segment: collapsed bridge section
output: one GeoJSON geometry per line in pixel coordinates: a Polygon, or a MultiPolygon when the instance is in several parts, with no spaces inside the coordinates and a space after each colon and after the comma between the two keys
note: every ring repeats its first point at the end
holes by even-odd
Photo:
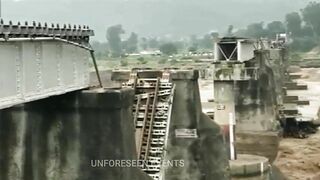
{"type": "Polygon", "coordinates": [[[134,89],[136,95],[134,108],[133,109],[134,122],[136,130],[135,135],[136,135],[137,155],[138,159],[147,163],[142,169],[151,176],[155,180],[161,179],[161,170],[163,170],[162,165],[165,155],[166,143],[168,139],[170,119],[171,118],[172,102],[174,94],[175,86],[170,82],[168,73],[154,72],[132,72],[130,78],[129,82],[123,83],[123,87],[129,87],[134,89]]]}
{"type": "Polygon", "coordinates": [[[227,152],[226,153],[220,127],[202,112],[201,107],[198,83],[199,72],[195,70],[177,70],[167,69],[160,71],[150,69],[146,70],[133,70],[135,71],[119,70],[113,71],[111,80],[121,82],[123,87],[129,87],[134,89],[136,94],[135,105],[132,112],[134,118],[132,118],[136,125],[135,127],[137,159],[142,160],[145,164],[142,169],[150,176],[154,179],[164,180],[165,179],[182,179],[186,180],[201,179],[229,179],[227,152]],[[168,164],[178,161],[181,162],[172,166],[168,164]]]}
{"type": "Polygon", "coordinates": [[[93,31],[86,26],[83,27],[67,25],[60,26],[59,24],[49,27],[46,22],[43,26],[34,22],[31,26],[26,23],[22,25],[19,23],[15,25],[10,22],[6,25],[0,19],[0,109],[7,108],[19,104],[45,98],[54,95],[58,95],[77,90],[89,87],[89,61],[91,49],[89,43],[89,37],[93,35],[93,31]]]}

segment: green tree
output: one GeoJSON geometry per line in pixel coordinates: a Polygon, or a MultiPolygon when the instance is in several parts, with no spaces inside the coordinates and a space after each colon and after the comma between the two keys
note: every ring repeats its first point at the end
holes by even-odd
{"type": "Polygon", "coordinates": [[[253,23],[247,26],[246,32],[246,36],[250,37],[257,38],[265,37],[267,33],[266,32],[266,31],[263,26],[263,22],[259,22],[261,23],[253,23]]]}
{"type": "Polygon", "coordinates": [[[143,37],[142,36],[140,43],[140,45],[143,50],[147,50],[148,46],[148,43],[147,38],[143,37]]]}
{"type": "Polygon", "coordinates": [[[197,52],[198,48],[197,46],[192,46],[188,48],[188,51],[192,53],[193,53],[197,52]]]}
{"type": "Polygon", "coordinates": [[[314,28],[309,25],[305,25],[304,27],[303,25],[301,32],[301,36],[306,37],[313,37],[315,34],[313,30],[313,29],[314,28]]]}
{"type": "Polygon", "coordinates": [[[127,53],[132,53],[137,51],[138,47],[138,35],[135,33],[133,31],[127,41],[124,42],[124,49],[125,49],[127,53]]]}
{"type": "Polygon", "coordinates": [[[160,51],[164,54],[169,55],[177,54],[178,50],[175,44],[173,43],[164,43],[166,44],[162,44],[160,47],[160,51]]]}
{"type": "Polygon", "coordinates": [[[280,21],[274,21],[272,22],[267,25],[267,29],[268,35],[271,39],[272,38],[276,37],[276,34],[283,33],[285,33],[285,28],[284,24],[280,21]]]}
{"type": "Polygon", "coordinates": [[[219,33],[217,32],[211,32],[210,34],[213,39],[213,40],[217,40],[219,37],[219,33]]]}
{"type": "Polygon", "coordinates": [[[98,60],[104,59],[109,55],[108,44],[105,42],[102,43],[98,41],[94,41],[91,43],[93,50],[94,48],[95,54],[98,60]]]}
{"type": "Polygon", "coordinates": [[[122,30],[122,25],[116,25],[108,28],[107,31],[106,37],[109,44],[109,47],[112,57],[120,57],[122,53],[122,49],[121,36],[124,32],[123,28],[122,30]]]}
{"type": "Polygon", "coordinates": [[[320,36],[320,3],[316,2],[310,2],[303,10],[302,8],[302,13],[303,19],[307,24],[308,25],[313,29],[314,35],[319,36],[320,36]]]}
{"type": "Polygon", "coordinates": [[[227,32],[227,36],[231,37],[232,35],[233,37],[233,32],[234,26],[233,25],[229,25],[227,32]]]}
{"type": "Polygon", "coordinates": [[[299,37],[301,34],[302,25],[302,21],[300,16],[299,13],[295,12],[293,12],[288,14],[287,14],[285,18],[287,30],[290,33],[292,33],[292,36],[297,37],[299,37]]]}
{"type": "Polygon", "coordinates": [[[313,37],[308,37],[304,36],[306,37],[298,37],[293,39],[293,41],[290,45],[290,47],[291,49],[296,51],[307,52],[313,49],[317,44],[313,37]]]}

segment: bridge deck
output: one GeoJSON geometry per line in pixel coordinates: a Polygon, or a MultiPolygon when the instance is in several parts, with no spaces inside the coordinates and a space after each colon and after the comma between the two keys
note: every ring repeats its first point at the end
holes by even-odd
{"type": "Polygon", "coordinates": [[[76,44],[61,39],[39,38],[14,38],[5,40],[0,38],[0,109],[6,108],[11,106],[44,98],[86,88],[89,86],[89,71],[88,66],[90,55],[90,51],[86,48],[76,44]]]}

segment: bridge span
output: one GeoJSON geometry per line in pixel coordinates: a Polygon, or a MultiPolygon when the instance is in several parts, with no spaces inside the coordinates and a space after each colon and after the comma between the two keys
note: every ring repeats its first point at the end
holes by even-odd
{"type": "Polygon", "coordinates": [[[1,19],[0,24],[0,109],[10,107],[15,105],[69,92],[89,87],[89,63],[91,48],[89,42],[89,37],[94,35],[93,31],[87,26],[75,26],[54,24],[49,27],[47,23],[43,25],[33,22],[31,26],[26,22],[23,26],[19,23],[15,25],[10,22],[6,26],[1,19]]]}

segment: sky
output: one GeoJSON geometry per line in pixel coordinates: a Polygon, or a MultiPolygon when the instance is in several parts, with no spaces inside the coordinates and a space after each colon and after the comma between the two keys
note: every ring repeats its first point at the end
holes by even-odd
{"type": "Polygon", "coordinates": [[[297,11],[306,6],[309,0],[2,0],[2,17],[6,23],[10,20],[14,22],[35,21],[53,23],[66,23],[88,25],[95,30],[96,36],[92,39],[100,41],[105,41],[106,29],[110,26],[118,24],[122,24],[127,34],[134,31],[141,36],[150,37],[162,36],[161,37],[177,38],[189,36],[193,34],[200,35],[213,31],[225,32],[230,24],[236,27],[241,28],[253,22],[269,22],[275,20],[279,20],[283,21],[286,13],[297,11]]]}

